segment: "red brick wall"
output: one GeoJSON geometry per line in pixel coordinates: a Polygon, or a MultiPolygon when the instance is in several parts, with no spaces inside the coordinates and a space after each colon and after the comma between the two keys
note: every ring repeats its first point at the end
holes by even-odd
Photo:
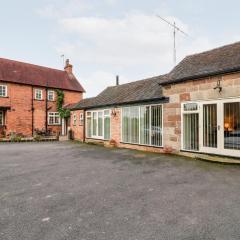
{"type": "MultiPolygon", "coordinates": [[[[12,83],[7,83],[8,91],[8,98],[0,98],[0,106],[10,106],[12,110],[8,110],[5,117],[6,129],[6,133],[8,134],[11,132],[21,133],[26,136],[32,136],[32,86],[18,84],[12,83]]],[[[46,115],[46,92],[45,88],[37,87],[33,87],[33,97],[35,97],[35,89],[43,89],[43,100],[39,101],[34,99],[33,108],[34,106],[34,116],[33,114],[34,122],[34,129],[45,129],[46,115]]],[[[64,100],[64,104],[75,103],[82,99],[82,93],[78,93],[69,91],[64,91],[65,96],[64,100]]],[[[52,102],[48,101],[48,106],[49,112],[57,112],[57,107],[56,102],[57,96],[55,91],[55,101],[52,102]]],[[[61,126],[48,126],[48,128],[55,132],[61,132],[61,126]]]]}
{"type": "MultiPolygon", "coordinates": [[[[84,111],[82,110],[78,110],[76,111],[72,111],[71,114],[71,120],[70,125],[71,129],[73,132],[73,137],[75,140],[84,141],[84,125],[80,124],[80,114],[83,113],[84,115],[84,111]],[[74,125],[73,117],[75,113],[76,117],[76,125],[74,125]]],[[[85,115],[84,118],[85,120],[85,115]]]]}

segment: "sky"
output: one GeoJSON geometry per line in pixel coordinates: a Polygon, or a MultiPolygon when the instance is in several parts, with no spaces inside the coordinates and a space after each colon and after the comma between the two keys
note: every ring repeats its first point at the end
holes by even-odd
{"type": "Polygon", "coordinates": [[[106,87],[115,85],[115,76],[119,75],[121,84],[167,73],[174,67],[173,56],[173,29],[155,15],[159,15],[171,22],[175,21],[178,27],[188,34],[188,37],[179,32],[176,37],[177,45],[177,62],[181,61],[185,56],[207,50],[227,44],[240,41],[240,1],[236,0],[225,1],[221,0],[203,0],[199,1],[183,0],[179,1],[169,0],[69,0],[0,0],[0,57],[16,60],[59,69],[63,69],[63,60],[62,55],[73,64],[73,72],[86,90],[85,97],[91,97],[96,95],[106,87]]]}

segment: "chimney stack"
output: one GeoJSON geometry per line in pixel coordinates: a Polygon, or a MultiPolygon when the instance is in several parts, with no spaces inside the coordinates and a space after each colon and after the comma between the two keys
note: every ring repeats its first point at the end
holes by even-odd
{"type": "Polygon", "coordinates": [[[119,76],[117,74],[116,79],[116,86],[120,85],[119,84],[119,76]]]}
{"type": "Polygon", "coordinates": [[[72,69],[73,67],[70,63],[69,59],[66,59],[66,63],[64,69],[66,72],[71,74],[72,73],[72,69]]]}

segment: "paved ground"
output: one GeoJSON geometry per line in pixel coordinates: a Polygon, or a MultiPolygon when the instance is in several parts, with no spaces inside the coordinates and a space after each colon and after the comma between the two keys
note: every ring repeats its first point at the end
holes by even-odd
{"type": "Polygon", "coordinates": [[[188,239],[225,239],[240,239],[240,167],[215,164],[168,156],[153,154],[149,154],[121,149],[111,150],[102,147],[72,143],[28,143],[24,144],[0,144],[0,240],[50,240],[61,239],[92,240],[96,239],[109,240],[188,239]]]}

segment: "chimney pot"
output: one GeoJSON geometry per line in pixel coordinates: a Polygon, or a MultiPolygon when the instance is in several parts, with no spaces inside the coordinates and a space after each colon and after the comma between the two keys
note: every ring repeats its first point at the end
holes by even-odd
{"type": "Polygon", "coordinates": [[[65,65],[64,70],[69,73],[72,73],[72,69],[73,67],[70,63],[69,59],[66,59],[66,61],[65,65]]]}
{"type": "Polygon", "coordinates": [[[119,84],[119,76],[117,74],[116,79],[116,86],[120,85],[119,84]]]}

